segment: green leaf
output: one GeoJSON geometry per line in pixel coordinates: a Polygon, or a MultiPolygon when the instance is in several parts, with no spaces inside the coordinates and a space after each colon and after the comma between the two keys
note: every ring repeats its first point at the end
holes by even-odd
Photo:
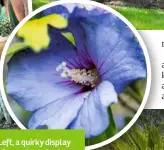
{"type": "Polygon", "coordinates": [[[130,96],[139,104],[141,104],[141,103],[143,99],[144,98],[140,97],[140,96],[134,89],[133,91],[133,87],[132,89],[130,86],[126,88],[125,93],[130,96]]]}
{"type": "Polygon", "coordinates": [[[8,50],[6,55],[10,55],[15,54],[15,53],[28,48],[29,46],[23,42],[17,42],[19,43],[14,43],[8,50]]]}
{"type": "Polygon", "coordinates": [[[50,42],[50,38],[48,34],[48,25],[50,25],[54,27],[59,28],[59,29],[67,27],[68,21],[67,23],[67,19],[66,19],[61,16],[57,14],[52,14],[39,19],[31,20],[25,23],[20,29],[17,34],[20,37],[24,38],[24,42],[32,48],[36,52],[41,52],[39,51],[44,50],[49,46],[50,42]]]}
{"type": "Polygon", "coordinates": [[[130,85],[133,90],[142,98],[144,97],[146,87],[147,81],[146,79],[141,79],[136,81],[135,81],[130,85]]]}
{"type": "Polygon", "coordinates": [[[10,19],[11,25],[13,30],[18,24],[19,22],[17,19],[14,11],[13,8],[11,1],[12,0],[8,0],[8,7],[10,19]]]}
{"type": "Polygon", "coordinates": [[[74,45],[75,45],[75,41],[73,36],[72,33],[68,32],[64,33],[61,34],[66,38],[74,45]]]}
{"type": "Polygon", "coordinates": [[[121,139],[117,140],[115,142],[111,144],[112,146],[113,147],[118,150],[134,150],[134,148],[123,140],[121,139]]]}
{"type": "Polygon", "coordinates": [[[111,137],[118,133],[118,132],[114,119],[111,107],[110,106],[108,110],[110,123],[109,127],[108,127],[106,132],[107,136],[111,137]]]}
{"type": "Polygon", "coordinates": [[[134,142],[135,144],[135,148],[136,146],[138,150],[143,150],[147,148],[147,140],[145,132],[138,126],[136,124],[133,128],[133,133],[130,135],[134,142]]]}
{"type": "Polygon", "coordinates": [[[146,150],[147,146],[147,140],[145,132],[140,128],[136,125],[134,127],[133,125],[133,130],[126,132],[122,137],[118,139],[114,142],[112,143],[112,147],[113,147],[117,150],[146,150]]]}
{"type": "Polygon", "coordinates": [[[28,126],[28,123],[30,118],[32,114],[32,112],[27,111],[22,107],[18,104],[17,103],[16,101],[9,96],[8,95],[8,100],[12,110],[22,124],[26,127],[28,126]]]}
{"type": "Polygon", "coordinates": [[[87,146],[99,143],[109,138],[107,137],[106,137],[105,133],[100,134],[99,136],[90,138],[85,140],[86,146],[87,146]]]}
{"type": "Polygon", "coordinates": [[[154,145],[158,145],[160,148],[161,144],[161,136],[159,130],[156,126],[152,124],[149,130],[148,135],[148,144],[151,149],[152,149],[156,146],[154,145]]]}

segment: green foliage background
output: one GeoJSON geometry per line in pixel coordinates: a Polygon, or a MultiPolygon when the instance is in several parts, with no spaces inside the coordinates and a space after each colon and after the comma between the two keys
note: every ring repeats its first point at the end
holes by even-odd
{"type": "MultiPolygon", "coordinates": [[[[125,17],[134,25],[136,29],[141,30],[160,30],[164,29],[164,11],[159,9],[153,10],[155,9],[145,9],[141,8],[127,7],[120,7],[108,6],[111,7],[122,14],[125,17]]],[[[33,0],[33,8],[34,10],[42,6],[51,2],[53,2],[56,0],[33,0]]],[[[102,2],[104,2],[103,0],[102,2]]]]}
{"type": "Polygon", "coordinates": [[[164,150],[164,110],[154,110],[148,109],[150,110],[144,110],[139,118],[132,128],[121,137],[112,143],[109,144],[96,150],[164,150]]]}

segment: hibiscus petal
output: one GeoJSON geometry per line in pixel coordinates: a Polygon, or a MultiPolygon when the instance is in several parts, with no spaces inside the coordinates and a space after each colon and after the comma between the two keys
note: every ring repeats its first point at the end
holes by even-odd
{"type": "Polygon", "coordinates": [[[56,72],[56,68],[60,63],[66,59],[72,58],[76,57],[76,50],[74,46],[65,38],[55,30],[52,28],[49,29],[49,34],[51,38],[51,43],[48,49],[43,51],[39,53],[36,53],[29,49],[27,50],[16,53],[11,59],[8,64],[9,69],[7,79],[6,81],[8,94],[22,106],[27,110],[32,111],[41,108],[55,100],[72,94],[78,92],[82,87],[78,85],[73,84],[68,81],[60,76],[60,73],[56,72]]]}
{"type": "Polygon", "coordinates": [[[62,99],[59,99],[36,111],[32,116],[29,122],[29,123],[28,127],[32,129],[38,128],[46,125],[49,129],[63,129],[67,128],[67,127],[77,115],[85,100],[89,93],[90,92],[86,92],[86,93],[75,95],[70,96],[62,99]]]}
{"type": "Polygon", "coordinates": [[[66,4],[54,6],[42,11],[41,14],[41,16],[45,16],[53,14],[59,14],[66,17],[70,17],[72,15],[77,16],[81,16],[96,15],[102,13],[100,12],[104,12],[106,11],[93,5],[87,5],[77,4],[69,3],[67,4],[66,4]]]}
{"type": "Polygon", "coordinates": [[[61,5],[56,5],[58,6],[51,7],[47,9],[45,9],[45,10],[41,12],[41,16],[46,16],[52,14],[58,14],[62,15],[62,16],[67,18],[69,14],[69,12],[67,8],[61,5]]]}
{"type": "MultiPolygon", "coordinates": [[[[74,15],[74,13],[69,13],[69,10],[70,8],[66,8],[66,6],[58,5],[57,6],[51,7],[41,12],[41,16],[46,16],[52,14],[59,14],[63,16],[64,17],[69,18],[68,24],[68,28],[63,31],[67,32],[71,32],[73,34],[75,41],[76,47],[79,49],[83,50],[85,49],[84,45],[85,39],[84,41],[85,37],[85,34],[77,17],[77,16],[74,15]]],[[[77,11],[78,13],[77,9],[80,10],[82,10],[77,8],[76,7],[75,12],[77,11]]],[[[70,5],[72,9],[72,7],[73,7],[76,5],[70,5]]],[[[69,7],[68,5],[67,7],[69,7]]]]}
{"type": "Polygon", "coordinates": [[[114,86],[117,92],[118,93],[122,92],[127,85],[128,84],[132,81],[137,79],[146,77],[146,64],[144,56],[141,48],[135,37],[132,32],[124,23],[119,23],[118,18],[113,19],[114,23],[108,22],[108,25],[106,19],[110,20],[110,17],[106,15],[106,18],[104,18],[104,21],[100,24],[97,17],[92,17],[92,20],[91,20],[87,18],[82,20],[81,22],[85,31],[87,39],[87,49],[90,57],[91,57],[98,69],[102,79],[105,80],[109,80],[114,86]]]}
{"type": "Polygon", "coordinates": [[[102,11],[106,12],[105,11],[96,7],[92,5],[88,5],[88,6],[80,4],[67,4],[63,5],[58,5],[47,9],[41,12],[41,16],[46,16],[52,14],[59,14],[68,19],[68,28],[63,30],[66,32],[70,32],[73,34],[75,41],[76,46],[78,50],[85,50],[86,48],[86,43],[85,45],[86,40],[85,37],[86,39],[85,31],[84,31],[82,26],[80,22],[80,18],[81,19],[86,17],[92,19],[92,16],[97,16],[102,14],[102,11]]]}
{"type": "Polygon", "coordinates": [[[117,102],[117,95],[112,84],[108,81],[103,81],[97,88],[93,90],[85,101],[83,106],[80,110],[77,117],[75,119],[69,126],[68,128],[75,129],[84,129],[86,134],[87,139],[88,138],[94,136],[96,136],[103,132],[108,126],[109,125],[108,106],[113,103],[117,102]]]}
{"type": "MultiPolygon", "coordinates": [[[[84,50],[82,51],[86,50],[87,47],[86,42],[86,32],[83,28],[81,21],[84,19],[89,18],[87,19],[92,20],[93,17],[95,17],[100,21],[98,22],[102,22],[104,16],[102,14],[101,10],[100,10],[97,8],[95,8],[89,11],[85,8],[83,8],[75,7],[72,13],[69,15],[68,20],[68,28],[67,26],[69,33],[70,31],[73,35],[75,40],[75,44],[77,48],[79,51],[84,50]]],[[[110,15],[105,13],[104,15],[110,15]]]]}
{"type": "MultiPolygon", "coordinates": [[[[74,37],[76,46],[79,51],[85,51],[86,49],[90,57],[97,67],[103,80],[109,80],[115,87],[117,93],[121,93],[128,84],[132,81],[137,79],[146,77],[146,64],[142,49],[136,39],[133,33],[126,24],[122,21],[116,16],[111,13],[98,9],[93,9],[89,12],[86,8],[75,7],[71,13],[67,12],[68,23],[68,31],[72,33],[74,37]]],[[[53,7],[49,13],[54,13],[56,12],[62,15],[61,11],[56,11],[58,6],[53,7]]],[[[68,6],[62,6],[67,9],[68,6]]]]}

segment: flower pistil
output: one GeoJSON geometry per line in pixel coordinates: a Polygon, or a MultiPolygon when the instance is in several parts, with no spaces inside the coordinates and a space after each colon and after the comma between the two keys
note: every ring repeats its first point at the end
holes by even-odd
{"type": "Polygon", "coordinates": [[[69,78],[76,83],[86,86],[88,86],[94,88],[97,84],[99,80],[99,78],[98,73],[96,69],[86,70],[88,69],[77,69],[75,68],[71,69],[67,67],[67,63],[65,62],[63,62],[56,67],[56,71],[58,72],[61,71],[61,77],[64,78],[69,78]]]}

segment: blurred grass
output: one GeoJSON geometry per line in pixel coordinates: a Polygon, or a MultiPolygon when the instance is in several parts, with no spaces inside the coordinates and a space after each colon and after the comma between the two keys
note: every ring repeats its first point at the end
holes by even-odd
{"type": "Polygon", "coordinates": [[[164,11],[160,10],[144,9],[133,8],[127,7],[111,7],[120,13],[124,16],[134,25],[136,29],[141,30],[160,30],[164,29],[164,11]]]}
{"type": "MultiPolygon", "coordinates": [[[[130,7],[115,7],[113,6],[111,7],[120,13],[125,17],[134,25],[136,29],[141,30],[160,30],[164,29],[164,11],[162,10],[145,9],[130,7]]],[[[56,0],[37,0],[33,1],[33,8],[34,10],[40,7],[41,6],[45,5],[51,2],[53,2],[56,0]]]]}
{"type": "Polygon", "coordinates": [[[33,0],[32,4],[33,2],[33,10],[37,9],[38,8],[51,2],[57,1],[55,0],[33,0]]]}

